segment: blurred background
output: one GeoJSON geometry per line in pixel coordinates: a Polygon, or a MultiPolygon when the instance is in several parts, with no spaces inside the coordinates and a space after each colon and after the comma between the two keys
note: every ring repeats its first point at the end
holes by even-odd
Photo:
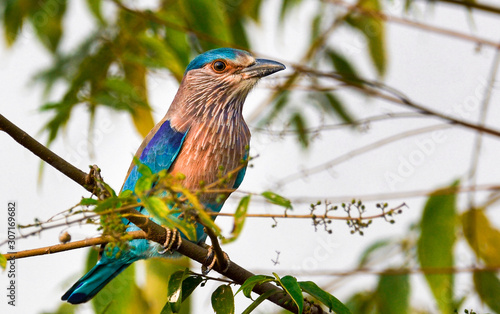
{"type": "MultiPolygon", "coordinates": [[[[174,96],[188,62],[199,53],[212,48],[230,46],[287,64],[287,70],[262,80],[246,100],[244,114],[252,133],[250,156],[254,157],[241,187],[226,203],[222,213],[233,213],[242,196],[253,194],[247,214],[262,214],[266,217],[248,217],[238,240],[222,247],[237,264],[255,273],[287,275],[313,281],[349,306],[353,313],[397,313],[500,312],[500,282],[496,274],[500,266],[498,196],[500,169],[497,165],[500,151],[498,128],[500,83],[496,71],[499,65],[500,7],[495,1],[454,0],[364,0],[354,1],[326,0],[177,1],[11,0],[0,3],[3,39],[0,43],[0,113],[78,168],[88,172],[88,165],[98,164],[106,182],[119,191],[134,153],[151,127],[163,117],[174,96]],[[323,215],[326,209],[333,219],[273,219],[266,215],[283,215],[286,208],[268,203],[261,192],[272,191],[292,201],[291,215],[323,215]],[[482,124],[491,131],[480,133],[482,124]]],[[[0,205],[6,218],[8,201],[17,201],[17,224],[27,225],[46,221],[78,204],[89,193],[12,140],[7,134],[0,134],[0,205]]],[[[7,287],[1,295],[1,313],[91,313],[103,308],[89,303],[76,307],[62,304],[60,297],[85,271],[90,248],[17,260],[17,306],[7,305],[7,287]]],[[[41,231],[16,241],[18,251],[57,244],[60,233],[67,231],[74,241],[99,235],[96,225],[76,224],[48,229],[49,224],[19,230],[20,235],[41,231]]],[[[158,286],[148,283],[156,262],[137,262],[132,277],[146,300],[158,286]]],[[[210,281],[195,291],[191,300],[191,313],[211,313],[210,296],[220,282],[210,281]]],[[[228,236],[234,223],[232,217],[219,217],[216,222],[228,236]]],[[[251,302],[240,293],[236,297],[236,313],[242,312],[251,302]]],[[[261,313],[280,312],[276,306],[267,301],[255,311],[261,313]]],[[[0,241],[7,239],[7,225],[1,218],[0,241]]],[[[192,262],[191,268],[199,273],[200,265],[192,262]]],[[[161,307],[167,299],[157,301],[161,307]]]]}

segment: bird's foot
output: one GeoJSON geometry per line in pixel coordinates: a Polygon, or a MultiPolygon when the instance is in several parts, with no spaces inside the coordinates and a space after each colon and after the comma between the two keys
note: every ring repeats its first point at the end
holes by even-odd
{"type": "Polygon", "coordinates": [[[229,268],[231,262],[228,255],[224,252],[222,250],[223,256],[223,260],[221,261],[217,258],[217,254],[215,254],[215,251],[213,247],[204,243],[203,242],[202,246],[208,250],[208,254],[202,266],[202,274],[207,275],[212,269],[216,263],[223,268],[222,273],[226,272],[229,268]]]}
{"type": "Polygon", "coordinates": [[[165,228],[166,232],[166,239],[164,244],[163,245],[163,250],[157,252],[160,254],[163,254],[170,250],[170,253],[173,253],[172,248],[174,251],[176,250],[180,247],[182,243],[182,239],[178,230],[176,229],[165,228]]]}

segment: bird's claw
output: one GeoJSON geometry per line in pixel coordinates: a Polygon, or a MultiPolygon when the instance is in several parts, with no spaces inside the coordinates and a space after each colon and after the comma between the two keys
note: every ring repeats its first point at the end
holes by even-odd
{"type": "Polygon", "coordinates": [[[163,245],[163,250],[157,252],[160,254],[163,254],[169,251],[172,253],[172,249],[176,250],[180,247],[182,243],[182,239],[178,230],[176,229],[165,228],[166,232],[166,239],[164,244],[163,245]]]}
{"type": "Polygon", "coordinates": [[[224,261],[219,261],[212,246],[210,246],[205,244],[203,245],[208,251],[207,257],[206,257],[202,266],[202,273],[203,275],[207,275],[212,269],[216,263],[220,265],[225,266],[222,272],[226,272],[229,268],[230,264],[231,263],[228,255],[224,252],[222,252],[224,256],[224,261]],[[223,264],[220,263],[222,262],[223,264]]]}

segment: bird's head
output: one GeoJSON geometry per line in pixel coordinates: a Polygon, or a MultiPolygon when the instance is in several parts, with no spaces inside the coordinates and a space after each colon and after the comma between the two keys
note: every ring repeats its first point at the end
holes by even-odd
{"type": "Polygon", "coordinates": [[[285,69],[284,65],[275,61],[255,58],[248,52],[241,50],[229,48],[219,48],[201,54],[191,61],[187,68],[178,93],[173,103],[180,108],[172,108],[177,111],[182,110],[188,114],[199,116],[208,114],[212,116],[216,114],[215,110],[222,111],[237,111],[241,114],[241,108],[248,93],[257,82],[261,78],[285,69]]]}

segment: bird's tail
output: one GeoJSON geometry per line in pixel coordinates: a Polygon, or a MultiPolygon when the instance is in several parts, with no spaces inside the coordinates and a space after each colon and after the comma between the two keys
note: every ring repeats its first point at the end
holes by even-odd
{"type": "Polygon", "coordinates": [[[86,302],[92,298],[107,284],[130,265],[134,261],[126,261],[115,259],[105,259],[96,264],[92,269],[79,280],[62,296],[61,300],[74,304],[78,304],[86,302]]]}

